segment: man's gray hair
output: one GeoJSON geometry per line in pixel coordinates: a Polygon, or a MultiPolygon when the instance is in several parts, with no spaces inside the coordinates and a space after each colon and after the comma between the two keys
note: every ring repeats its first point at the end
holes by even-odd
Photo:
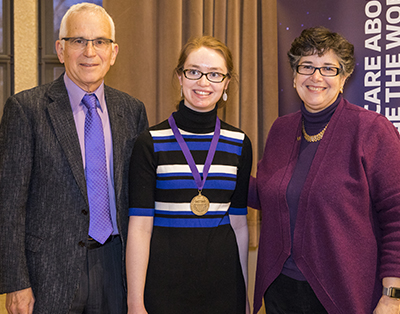
{"type": "Polygon", "coordinates": [[[59,33],[59,38],[60,40],[65,37],[67,37],[67,21],[71,14],[74,14],[82,12],[94,13],[98,13],[102,14],[107,18],[108,18],[110,23],[111,29],[111,38],[114,42],[115,40],[115,25],[113,20],[103,7],[100,6],[92,3],[83,2],[83,3],[76,4],[70,7],[68,11],[66,12],[61,21],[59,33]]]}

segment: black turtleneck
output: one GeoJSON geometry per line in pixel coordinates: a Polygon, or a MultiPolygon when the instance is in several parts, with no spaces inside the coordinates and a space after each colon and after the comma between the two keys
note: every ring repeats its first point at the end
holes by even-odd
{"type": "MultiPolygon", "coordinates": [[[[314,157],[320,142],[307,142],[302,135],[300,150],[297,162],[291,179],[287,188],[286,197],[290,215],[291,239],[293,243],[293,237],[297,215],[298,205],[301,192],[306,179],[314,157]]],[[[340,94],[333,104],[321,111],[316,113],[312,113],[308,112],[303,103],[301,110],[307,135],[316,135],[325,127],[330,120],[342,98],[341,94],[340,94]]],[[[306,280],[299,269],[297,267],[291,255],[285,263],[282,273],[296,280],[306,280]]]]}
{"type": "Polygon", "coordinates": [[[212,110],[208,112],[198,112],[191,109],[184,105],[184,101],[182,100],[179,105],[179,110],[173,114],[173,116],[178,127],[186,131],[196,133],[209,133],[214,131],[215,127],[217,112],[217,106],[212,110]]]}

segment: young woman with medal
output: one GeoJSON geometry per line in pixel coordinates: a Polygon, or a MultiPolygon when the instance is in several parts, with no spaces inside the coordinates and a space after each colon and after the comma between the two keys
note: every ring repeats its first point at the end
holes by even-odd
{"type": "Polygon", "coordinates": [[[177,111],[166,120],[144,132],[137,140],[134,148],[130,170],[130,215],[127,247],[128,313],[142,314],[219,313],[239,314],[249,313],[246,291],[247,275],[248,235],[246,216],[248,186],[252,159],[251,143],[244,132],[220,120],[217,116],[218,101],[227,101],[227,89],[233,74],[233,63],[230,51],[221,41],[209,36],[203,36],[189,41],[183,48],[175,71],[181,87],[182,100],[177,111]]]}

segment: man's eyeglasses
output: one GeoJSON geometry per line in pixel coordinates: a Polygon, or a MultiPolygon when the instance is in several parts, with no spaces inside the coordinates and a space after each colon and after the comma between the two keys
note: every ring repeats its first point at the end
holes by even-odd
{"type": "Polygon", "coordinates": [[[104,38],[91,39],[87,39],[80,37],[65,37],[61,39],[67,41],[68,41],[72,49],[81,50],[85,49],[88,44],[88,42],[92,42],[93,46],[96,50],[104,50],[108,48],[111,43],[113,43],[113,40],[104,38]]]}
{"type": "Polygon", "coordinates": [[[228,75],[217,72],[212,72],[204,73],[198,70],[194,69],[184,69],[183,72],[185,77],[190,80],[197,80],[201,79],[202,76],[205,75],[208,81],[215,83],[221,83],[227,76],[228,75]]]}
{"type": "Polygon", "coordinates": [[[296,69],[298,74],[305,75],[313,75],[317,69],[318,69],[321,75],[327,77],[333,77],[338,75],[341,71],[341,69],[337,67],[328,66],[322,67],[316,67],[309,65],[298,65],[296,69]]]}

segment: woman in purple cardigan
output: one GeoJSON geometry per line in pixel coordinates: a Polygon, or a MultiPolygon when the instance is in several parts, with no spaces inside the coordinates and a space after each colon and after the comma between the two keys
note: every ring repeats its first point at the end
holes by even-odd
{"type": "Polygon", "coordinates": [[[342,313],[346,314],[389,313],[399,313],[400,283],[400,150],[399,133],[384,116],[349,103],[341,95],[344,85],[354,68],[354,48],[345,38],[322,27],[305,29],[294,41],[288,54],[294,77],[294,86],[303,103],[301,111],[278,118],[270,130],[263,157],[258,165],[257,178],[251,181],[249,206],[261,209],[263,215],[257,266],[254,313],[259,310],[263,296],[268,313],[342,313]]]}

